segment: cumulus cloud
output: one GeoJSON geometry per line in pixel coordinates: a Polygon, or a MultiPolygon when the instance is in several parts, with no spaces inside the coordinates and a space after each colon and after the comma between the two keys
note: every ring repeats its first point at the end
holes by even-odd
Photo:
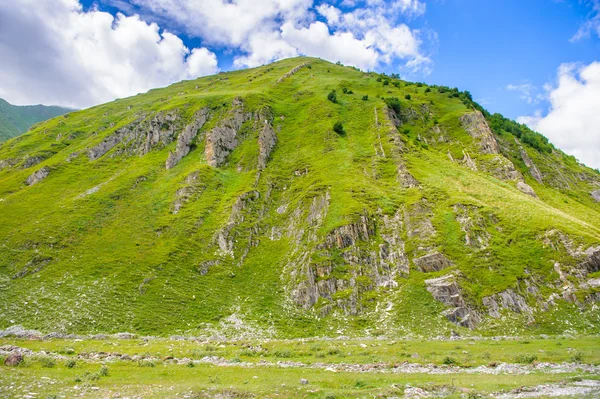
{"type": "Polygon", "coordinates": [[[540,111],[533,115],[519,118],[519,122],[528,124],[531,128],[538,131],[546,136],[557,146],[589,166],[600,169],[600,62],[594,62],[588,65],[564,64],[560,66],[556,83],[548,88],[548,99],[551,105],[548,112],[544,117],[540,111]]]}
{"type": "Polygon", "coordinates": [[[184,79],[214,73],[218,70],[216,55],[205,48],[188,49],[180,38],[168,32],[161,32],[157,24],[148,24],[136,16],[128,17],[120,13],[116,16],[93,9],[85,13],[78,0],[16,0],[12,2],[0,2],[0,96],[18,104],[40,103],[61,105],[81,108],[146,91],[151,88],[162,86],[184,79]]]}
{"type": "Polygon", "coordinates": [[[183,31],[188,35],[201,38],[203,42],[226,47],[242,54],[235,56],[234,66],[256,66],[275,60],[300,54],[320,57],[334,62],[338,61],[363,68],[372,68],[380,64],[388,64],[397,60],[402,61],[408,70],[429,72],[432,61],[421,51],[420,31],[412,30],[405,24],[396,23],[400,16],[409,17],[425,13],[425,4],[418,0],[398,0],[390,1],[376,0],[344,2],[345,7],[352,7],[351,11],[344,12],[332,5],[323,3],[315,7],[312,0],[263,0],[258,8],[254,0],[239,0],[235,1],[217,0],[129,0],[135,5],[138,12],[150,15],[157,20],[164,19],[175,28],[183,31]]]}

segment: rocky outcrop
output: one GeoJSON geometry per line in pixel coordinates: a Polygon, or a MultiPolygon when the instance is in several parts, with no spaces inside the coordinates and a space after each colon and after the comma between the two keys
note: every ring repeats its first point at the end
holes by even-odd
{"type": "Polygon", "coordinates": [[[452,266],[452,262],[448,259],[442,254],[438,252],[436,252],[414,259],[413,261],[418,268],[423,272],[433,272],[442,270],[448,267],[452,266]]]}
{"type": "Polygon", "coordinates": [[[47,165],[32,174],[27,178],[26,183],[27,185],[31,186],[46,178],[49,174],[50,173],[50,169],[47,165]]]}
{"type": "Polygon", "coordinates": [[[441,312],[448,320],[458,325],[474,329],[481,320],[481,317],[475,310],[470,308],[465,302],[460,289],[456,281],[455,275],[450,274],[445,276],[433,279],[425,280],[426,288],[432,295],[434,299],[451,308],[441,312]]]}
{"type": "Polygon", "coordinates": [[[456,219],[465,235],[465,245],[478,249],[484,249],[488,247],[491,236],[485,229],[489,224],[494,222],[494,218],[489,216],[484,216],[478,207],[459,204],[453,206],[453,208],[456,215],[456,219]]]}
{"type": "Polygon", "coordinates": [[[199,131],[209,118],[209,107],[205,107],[197,111],[192,122],[188,125],[185,128],[178,136],[175,152],[170,152],[165,165],[167,170],[175,166],[184,157],[190,152],[192,142],[197,135],[199,131]]]}
{"type": "Polygon", "coordinates": [[[578,265],[579,270],[584,270],[588,273],[592,273],[600,271],[600,246],[595,247],[588,248],[585,253],[586,259],[578,265]]]}
{"type": "Polygon", "coordinates": [[[596,190],[592,192],[591,191],[591,196],[598,202],[600,202],[600,190],[596,190]]]}
{"type": "Polygon", "coordinates": [[[277,135],[272,125],[273,119],[273,115],[271,109],[267,107],[265,107],[258,112],[257,122],[262,125],[259,135],[258,143],[259,147],[258,167],[259,171],[265,169],[269,157],[277,142],[277,135]]]}
{"type": "MultiPolygon", "coordinates": [[[[407,188],[418,187],[419,183],[415,177],[410,172],[405,164],[402,154],[405,149],[405,145],[398,131],[397,127],[402,125],[402,122],[394,111],[387,106],[384,110],[385,120],[385,126],[393,144],[391,156],[396,165],[397,173],[397,180],[402,187],[407,188]]],[[[379,130],[379,124],[377,120],[377,110],[375,110],[376,126],[379,130]]],[[[380,153],[384,155],[383,147],[382,147],[380,142],[380,153]]],[[[380,136],[378,140],[382,140],[380,136]]]]}
{"type": "Polygon", "coordinates": [[[187,176],[185,180],[186,186],[181,188],[177,190],[175,198],[172,208],[172,213],[177,214],[188,201],[195,195],[199,195],[203,191],[204,187],[200,184],[199,179],[199,172],[196,171],[191,173],[187,176]]]}
{"type": "Polygon", "coordinates": [[[206,138],[205,153],[206,159],[209,165],[215,167],[221,166],[225,161],[227,157],[238,145],[238,134],[244,122],[250,119],[251,114],[244,112],[244,105],[241,98],[235,98],[232,104],[232,108],[228,116],[216,127],[206,134],[206,138]]]}
{"type": "Polygon", "coordinates": [[[527,304],[525,298],[518,294],[512,289],[508,289],[506,290],[488,297],[483,297],[483,304],[488,310],[489,315],[495,318],[500,318],[501,316],[500,309],[507,309],[517,313],[531,313],[532,309],[527,304]]]}
{"type": "Polygon", "coordinates": [[[301,69],[305,67],[307,67],[311,64],[309,62],[305,62],[295,67],[291,70],[282,76],[277,80],[277,83],[280,83],[286,79],[292,76],[296,73],[301,69]]]}
{"type": "Polygon", "coordinates": [[[518,181],[517,184],[517,188],[523,193],[533,197],[534,198],[538,198],[535,192],[531,186],[522,181],[518,181]]]}
{"type": "Polygon", "coordinates": [[[325,242],[319,245],[317,249],[331,249],[336,248],[341,249],[356,245],[357,241],[368,241],[375,233],[375,227],[373,222],[367,215],[361,215],[357,222],[334,229],[331,233],[326,236],[325,242]]]}
{"type": "Polygon", "coordinates": [[[24,162],[22,163],[21,168],[24,169],[34,166],[40,163],[49,157],[49,154],[45,154],[43,155],[39,155],[26,158],[24,162]]]}
{"type": "Polygon", "coordinates": [[[88,156],[91,161],[98,159],[110,151],[118,145],[123,144],[120,148],[114,155],[119,155],[124,153],[129,154],[145,155],[149,152],[151,148],[158,146],[165,146],[172,142],[178,128],[179,116],[176,110],[168,112],[160,112],[147,119],[140,119],[126,126],[119,129],[88,151],[88,156]]]}
{"type": "Polygon", "coordinates": [[[474,138],[479,140],[480,148],[483,153],[488,154],[500,154],[500,148],[483,114],[479,111],[475,111],[464,115],[460,117],[460,121],[464,129],[474,138]]]}
{"type": "Polygon", "coordinates": [[[244,219],[243,211],[253,202],[259,199],[260,195],[258,191],[249,191],[238,197],[232,208],[229,219],[226,225],[217,232],[216,240],[222,255],[234,256],[234,236],[233,231],[234,227],[240,224],[244,219]]]}
{"type": "Polygon", "coordinates": [[[535,164],[531,159],[527,153],[524,148],[520,147],[520,155],[523,161],[527,167],[531,175],[538,183],[542,184],[543,182],[542,174],[541,173],[535,164]]]}

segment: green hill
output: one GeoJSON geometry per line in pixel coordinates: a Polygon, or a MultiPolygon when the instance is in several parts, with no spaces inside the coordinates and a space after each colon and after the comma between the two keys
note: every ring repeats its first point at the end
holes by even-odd
{"type": "Polygon", "coordinates": [[[72,111],[71,109],[54,106],[33,105],[29,106],[16,106],[11,104],[0,98],[0,142],[4,141],[17,136],[27,131],[32,126],[37,123],[59,116],[72,111]]]}
{"type": "Polygon", "coordinates": [[[145,334],[256,337],[446,335],[453,330],[469,335],[600,333],[600,314],[596,311],[600,297],[600,174],[553,147],[544,137],[498,115],[491,115],[473,102],[468,91],[412,83],[311,58],[296,58],[253,69],[229,72],[185,82],[49,120],[0,147],[0,329],[16,325],[42,330],[80,333],[129,331],[145,334]]]}

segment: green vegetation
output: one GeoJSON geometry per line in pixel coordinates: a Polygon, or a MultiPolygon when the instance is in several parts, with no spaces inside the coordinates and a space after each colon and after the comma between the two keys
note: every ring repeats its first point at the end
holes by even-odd
{"type": "Polygon", "coordinates": [[[18,106],[12,105],[0,98],[0,142],[4,141],[17,136],[27,131],[32,126],[37,123],[73,111],[70,109],[53,106],[44,106],[40,105],[28,106],[18,106]]]}
{"type": "MultiPolygon", "coordinates": [[[[541,151],[522,136],[517,144],[513,126],[486,115],[502,154],[482,152],[481,139],[468,133],[460,118],[477,110],[468,92],[404,82],[383,88],[381,76],[311,58],[295,58],[248,70],[229,72],[184,82],[46,121],[0,147],[0,330],[16,325],[41,331],[85,334],[129,332],[151,335],[250,338],[447,336],[456,330],[461,336],[585,334],[600,333],[600,315],[593,309],[599,290],[585,282],[596,275],[581,266],[587,259],[584,251],[600,243],[600,207],[590,194],[600,183],[600,175],[559,150],[541,151]],[[465,304],[481,318],[473,329],[453,323],[443,314],[452,308],[432,296],[425,281],[453,273],[465,304]],[[216,167],[206,159],[216,147],[208,138],[218,128],[232,127],[238,101],[244,102],[234,147],[216,167]],[[179,162],[167,170],[164,163],[178,148],[177,140],[202,109],[211,113],[179,162]],[[499,318],[492,317],[483,300],[512,290],[527,307],[519,311],[499,306],[499,318]],[[439,251],[450,261],[443,270],[423,272],[414,260],[439,251]],[[114,139],[118,143],[101,155],[92,158],[89,151],[114,139]],[[117,140],[134,126],[140,126],[140,137],[117,140]],[[48,174],[31,186],[25,182],[38,170],[48,174]],[[534,189],[537,199],[518,190],[517,181],[534,189]],[[573,296],[563,295],[564,277],[573,287],[573,296]],[[342,137],[331,130],[338,120],[347,134],[342,137]],[[303,62],[311,63],[283,80],[277,81],[303,62]],[[543,179],[536,180],[528,161],[534,162],[543,179]],[[271,152],[265,147],[271,131],[276,136],[271,152]],[[350,87],[357,95],[334,94],[350,87]],[[152,126],[158,139],[145,135],[152,126]]],[[[116,381],[121,370],[141,369],[148,379],[164,370],[161,363],[120,365],[97,383],[116,381]]],[[[310,359],[347,359],[362,353],[318,342],[322,349],[310,353],[310,359]]],[[[52,373],[93,374],[100,369],[78,362],[71,368],[59,360],[53,367],[32,367],[52,373]]],[[[192,372],[207,379],[210,366],[168,368],[166,372],[188,377],[192,372]]],[[[434,361],[442,365],[445,356],[465,365],[462,353],[439,352],[434,361]]],[[[284,359],[302,358],[290,347],[273,348],[284,359]]],[[[248,348],[237,348],[230,358],[248,361],[248,348]]],[[[368,387],[382,383],[375,375],[361,379],[368,387]]],[[[533,350],[525,355],[543,360],[545,355],[533,350]]],[[[293,380],[300,378],[296,369],[290,372],[293,380]]]]}

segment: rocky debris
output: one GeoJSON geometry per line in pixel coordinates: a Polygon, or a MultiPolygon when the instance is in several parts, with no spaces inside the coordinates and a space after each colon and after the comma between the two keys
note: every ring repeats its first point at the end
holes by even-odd
{"type": "Polygon", "coordinates": [[[308,385],[309,383],[307,379],[302,378],[301,380],[300,378],[300,384],[303,385],[308,385]]]}
{"type": "Polygon", "coordinates": [[[593,278],[595,279],[591,279],[587,280],[587,284],[589,287],[596,288],[600,288],[600,278],[593,278]]]}
{"type": "Polygon", "coordinates": [[[578,265],[578,268],[587,272],[588,273],[592,273],[600,271],[600,246],[595,246],[597,247],[592,247],[588,248],[585,252],[586,259],[578,265]]]}
{"type": "Polygon", "coordinates": [[[336,248],[341,249],[356,245],[357,241],[368,241],[370,237],[375,234],[375,226],[373,221],[366,215],[360,215],[359,219],[357,222],[337,228],[327,235],[324,243],[318,246],[318,249],[331,249],[336,248]]]}
{"type": "Polygon", "coordinates": [[[175,200],[173,204],[173,213],[176,214],[180,211],[184,204],[188,202],[193,195],[199,194],[203,191],[204,187],[199,180],[199,171],[194,171],[187,176],[185,180],[186,186],[178,189],[175,196],[175,200]]]}
{"type": "Polygon", "coordinates": [[[46,178],[49,174],[50,173],[50,169],[47,165],[32,174],[27,178],[26,183],[27,185],[31,186],[46,178]]]}
{"type": "Polygon", "coordinates": [[[221,166],[225,161],[227,157],[238,145],[238,134],[244,122],[250,119],[252,114],[244,112],[244,104],[241,98],[237,97],[232,101],[232,108],[228,116],[216,127],[206,134],[206,138],[205,153],[206,159],[209,165],[215,167],[221,166]]]}
{"type": "Polygon", "coordinates": [[[486,154],[500,154],[500,148],[483,114],[479,111],[474,111],[474,112],[466,114],[460,117],[460,121],[466,131],[474,138],[479,139],[481,151],[486,154]]]}
{"type": "Polygon", "coordinates": [[[88,151],[88,156],[91,162],[103,156],[119,144],[123,143],[123,147],[113,155],[118,155],[122,153],[145,155],[154,147],[160,145],[165,146],[173,141],[175,134],[178,129],[178,124],[180,117],[176,110],[168,112],[160,112],[149,118],[145,119],[141,118],[126,126],[119,129],[107,137],[100,143],[88,151]]]}
{"type": "Polygon", "coordinates": [[[545,398],[556,397],[587,397],[591,398],[600,397],[600,382],[596,380],[583,380],[570,383],[561,383],[540,385],[532,387],[522,387],[514,389],[507,393],[502,393],[494,394],[493,397],[500,399],[536,398],[541,397],[545,398]]]}
{"type": "Polygon", "coordinates": [[[535,192],[531,186],[522,181],[518,181],[520,182],[517,182],[517,188],[522,192],[534,198],[538,198],[535,192]]]}
{"type": "MultiPolygon", "coordinates": [[[[5,330],[0,330],[0,338],[5,337],[12,337],[26,339],[38,339],[42,337],[42,333],[36,330],[28,330],[19,325],[15,325],[10,327],[5,330]]],[[[25,353],[24,350],[20,352],[25,353]]]]}
{"type": "Polygon", "coordinates": [[[272,126],[273,118],[273,113],[269,107],[265,107],[258,112],[257,122],[263,124],[260,130],[258,142],[259,148],[258,169],[261,170],[265,169],[266,165],[271,153],[277,142],[277,136],[275,131],[272,126]]]}
{"type": "Polygon", "coordinates": [[[300,64],[282,76],[277,80],[277,83],[280,83],[286,79],[292,76],[296,73],[301,69],[305,67],[307,67],[311,64],[309,62],[305,62],[305,63],[300,64]]]}
{"type": "Polygon", "coordinates": [[[549,247],[556,251],[561,251],[564,249],[571,257],[576,258],[580,258],[587,255],[586,254],[581,247],[575,248],[573,241],[567,235],[560,231],[555,229],[553,229],[546,232],[542,238],[542,242],[544,246],[549,247]]]}
{"type": "MultiPolygon", "coordinates": [[[[535,164],[531,159],[524,148],[520,147],[520,155],[522,159],[527,167],[531,175],[538,183],[542,184],[543,182],[542,174],[541,173],[535,164]]],[[[518,141],[515,137],[516,139],[518,144],[518,141]]]]}
{"type": "Polygon", "coordinates": [[[458,325],[474,329],[481,319],[478,313],[473,309],[466,305],[457,282],[454,274],[450,274],[445,276],[433,279],[425,280],[426,288],[432,295],[434,299],[452,308],[446,310],[442,313],[448,320],[458,325]]]}
{"type": "Polygon", "coordinates": [[[422,200],[408,207],[408,208],[404,213],[404,223],[406,227],[407,234],[409,239],[413,239],[416,243],[419,251],[429,252],[435,250],[433,239],[436,235],[436,231],[431,221],[433,213],[429,204],[424,198],[422,200]]]}
{"type": "Polygon", "coordinates": [[[6,168],[8,168],[12,167],[17,164],[20,160],[17,158],[10,158],[8,159],[0,160],[0,171],[6,168]]]}
{"type": "Polygon", "coordinates": [[[180,160],[190,152],[192,142],[197,135],[199,131],[209,118],[209,108],[205,107],[197,111],[192,122],[181,132],[177,138],[176,148],[174,152],[170,152],[165,164],[167,171],[178,164],[180,160]]]}
{"type": "Polygon", "coordinates": [[[460,161],[464,164],[470,169],[474,171],[476,171],[478,170],[477,165],[473,159],[472,159],[467,151],[463,149],[463,159],[460,161]]]}
{"type": "Polygon", "coordinates": [[[413,259],[413,261],[418,268],[423,272],[433,272],[442,270],[448,267],[452,266],[452,262],[448,259],[442,254],[438,252],[433,252],[435,253],[428,254],[418,258],[413,259]]]}
{"type": "Polygon", "coordinates": [[[523,179],[521,173],[517,170],[512,162],[508,159],[500,155],[493,158],[489,165],[490,166],[486,165],[486,171],[487,171],[497,178],[504,181],[522,181],[523,179]]]}
{"type": "Polygon", "coordinates": [[[456,215],[456,219],[460,225],[462,230],[465,234],[465,243],[467,246],[479,249],[486,249],[492,236],[485,229],[488,224],[495,222],[492,218],[486,217],[483,215],[479,207],[459,204],[453,206],[453,208],[456,215]]]}
{"type": "Polygon", "coordinates": [[[384,282],[383,286],[395,286],[395,282],[393,279],[395,276],[394,270],[404,274],[409,274],[409,261],[405,251],[405,244],[401,237],[404,227],[400,212],[398,212],[392,217],[384,215],[382,221],[383,221],[379,234],[385,243],[379,244],[379,255],[381,267],[385,270],[390,271],[388,283],[384,282]]]}
{"type": "Polygon", "coordinates": [[[4,361],[4,365],[9,366],[17,366],[23,361],[23,357],[21,353],[19,352],[12,352],[4,361]]]}
{"type": "Polygon", "coordinates": [[[238,197],[232,208],[229,219],[226,225],[217,233],[216,240],[222,254],[225,255],[234,256],[233,247],[234,249],[234,238],[233,229],[238,225],[244,221],[244,215],[243,211],[253,202],[254,202],[260,198],[260,193],[254,190],[244,193],[238,197]]]}
{"type": "MultiPolygon", "coordinates": [[[[600,202],[600,190],[596,190],[592,192],[591,191],[591,195],[596,201],[600,202]]],[[[2,169],[0,165],[0,170],[2,169]]]]}
{"type": "Polygon", "coordinates": [[[77,151],[72,153],[66,158],[66,162],[70,162],[80,156],[80,151],[77,151]]]}
{"type": "Polygon", "coordinates": [[[46,265],[52,261],[52,257],[46,257],[37,255],[32,259],[17,273],[11,278],[15,279],[19,279],[31,274],[34,274],[42,270],[46,265]]]}
{"type": "Polygon", "coordinates": [[[402,162],[397,162],[397,179],[401,186],[405,188],[409,188],[418,187],[419,183],[413,175],[409,171],[405,164],[402,162]]]}
{"type": "MultiPolygon", "coordinates": [[[[40,163],[49,157],[47,156],[49,155],[41,155],[37,156],[27,157],[23,163],[22,162],[21,168],[24,169],[34,166],[40,163]]],[[[2,169],[1,166],[0,169],[2,169]]]]}
{"type": "Polygon", "coordinates": [[[506,290],[488,297],[483,297],[483,305],[488,308],[488,312],[493,318],[501,318],[500,309],[508,309],[517,313],[531,313],[532,309],[527,304],[525,298],[518,294],[512,289],[508,289],[506,290]]]}

